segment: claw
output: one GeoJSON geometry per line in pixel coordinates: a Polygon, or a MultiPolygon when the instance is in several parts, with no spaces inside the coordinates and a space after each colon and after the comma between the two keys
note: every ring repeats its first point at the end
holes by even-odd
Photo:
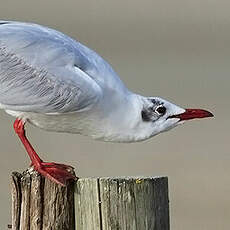
{"type": "Polygon", "coordinates": [[[72,166],[58,163],[50,162],[43,162],[43,166],[45,167],[49,167],[53,168],[53,167],[62,169],[66,169],[68,171],[73,171],[74,170],[74,166],[73,168],[72,166]]]}
{"type": "Polygon", "coordinates": [[[19,137],[23,144],[31,160],[31,166],[33,166],[35,170],[45,177],[46,177],[53,181],[54,182],[63,186],[66,186],[67,181],[71,179],[73,180],[77,180],[77,178],[74,174],[74,169],[72,166],[61,164],[50,162],[52,163],[44,162],[42,161],[28,140],[25,134],[25,130],[24,127],[25,121],[19,120],[21,119],[16,119],[14,123],[14,127],[15,131],[19,137]]]}
{"type": "Polygon", "coordinates": [[[70,180],[77,180],[77,178],[74,174],[73,171],[73,167],[68,165],[54,163],[42,162],[40,166],[41,167],[34,167],[35,170],[39,172],[43,176],[48,178],[54,182],[61,185],[62,186],[66,186],[67,181],[70,180]]]}

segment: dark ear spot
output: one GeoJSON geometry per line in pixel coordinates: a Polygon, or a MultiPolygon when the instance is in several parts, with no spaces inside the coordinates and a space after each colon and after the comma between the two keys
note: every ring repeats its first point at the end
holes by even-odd
{"type": "Polygon", "coordinates": [[[152,104],[157,104],[156,100],[155,99],[151,99],[152,104]]]}
{"type": "Polygon", "coordinates": [[[151,120],[151,115],[149,111],[147,110],[142,110],[141,114],[142,116],[142,120],[146,122],[152,121],[151,120]]]}

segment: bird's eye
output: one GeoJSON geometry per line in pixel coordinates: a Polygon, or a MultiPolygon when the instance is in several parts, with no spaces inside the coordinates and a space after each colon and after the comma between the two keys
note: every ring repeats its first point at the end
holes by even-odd
{"type": "Polygon", "coordinates": [[[156,112],[161,115],[163,116],[166,112],[166,108],[164,106],[160,106],[156,108],[156,112]]]}

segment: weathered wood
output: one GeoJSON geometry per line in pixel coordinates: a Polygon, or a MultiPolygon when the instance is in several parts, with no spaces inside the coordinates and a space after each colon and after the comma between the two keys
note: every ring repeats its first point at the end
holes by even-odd
{"type": "Polygon", "coordinates": [[[42,183],[42,179],[40,175],[36,174],[31,179],[31,188],[30,207],[30,230],[34,230],[41,229],[42,227],[42,222],[43,198],[42,189],[43,185],[42,183]]]}
{"type": "Polygon", "coordinates": [[[48,179],[45,179],[44,190],[44,197],[43,220],[43,228],[41,229],[48,230],[73,230],[75,229],[74,206],[74,185],[73,183],[69,183],[66,187],[62,187],[52,182],[48,179]]]}
{"type": "Polygon", "coordinates": [[[26,174],[21,177],[21,184],[20,182],[21,190],[21,204],[20,221],[20,230],[29,230],[30,226],[30,203],[31,185],[31,179],[29,174],[26,174]]]}
{"type": "Polygon", "coordinates": [[[75,230],[74,209],[74,182],[69,182],[66,188],[59,185],[55,184],[49,180],[42,177],[36,172],[30,169],[22,174],[17,173],[13,173],[12,178],[12,229],[15,230],[75,230]]]}
{"type": "Polygon", "coordinates": [[[95,178],[79,179],[75,187],[75,204],[76,226],[76,230],[169,230],[169,213],[168,190],[168,182],[166,177],[159,178],[95,178]]]}
{"type": "Polygon", "coordinates": [[[12,178],[12,229],[15,230],[169,230],[169,214],[168,191],[168,182],[166,177],[147,178],[143,177],[133,178],[90,178],[80,179],[75,183],[70,181],[67,187],[62,187],[42,177],[36,172],[30,169],[22,174],[17,173],[13,173],[12,178]]]}
{"type": "Polygon", "coordinates": [[[19,230],[20,223],[20,219],[21,201],[21,185],[20,187],[21,174],[15,172],[12,176],[12,183],[11,181],[12,187],[12,220],[12,224],[10,227],[14,230],[19,230]]]}
{"type": "Polygon", "coordinates": [[[97,230],[100,225],[100,217],[98,189],[98,183],[97,179],[85,178],[87,179],[79,179],[76,184],[75,191],[75,210],[76,222],[75,220],[77,230],[86,229],[91,230],[89,229],[93,229],[97,230]]]}

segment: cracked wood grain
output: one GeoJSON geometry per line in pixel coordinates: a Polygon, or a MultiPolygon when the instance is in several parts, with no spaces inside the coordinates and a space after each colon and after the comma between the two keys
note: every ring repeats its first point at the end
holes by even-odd
{"type": "Polygon", "coordinates": [[[74,182],[69,182],[66,187],[63,187],[54,183],[47,179],[42,177],[36,172],[30,169],[21,174],[17,173],[12,173],[12,229],[15,230],[75,230],[74,209],[74,182]]]}
{"type": "Polygon", "coordinates": [[[169,230],[169,212],[168,189],[168,181],[166,177],[104,178],[84,178],[80,179],[76,182],[69,182],[66,188],[56,184],[42,177],[31,169],[21,174],[17,173],[12,173],[12,229],[15,230],[169,230]]]}
{"type": "Polygon", "coordinates": [[[136,178],[93,178],[79,179],[75,188],[75,204],[76,226],[76,230],[169,230],[169,212],[168,189],[168,181],[166,177],[140,177],[136,178]]]}

